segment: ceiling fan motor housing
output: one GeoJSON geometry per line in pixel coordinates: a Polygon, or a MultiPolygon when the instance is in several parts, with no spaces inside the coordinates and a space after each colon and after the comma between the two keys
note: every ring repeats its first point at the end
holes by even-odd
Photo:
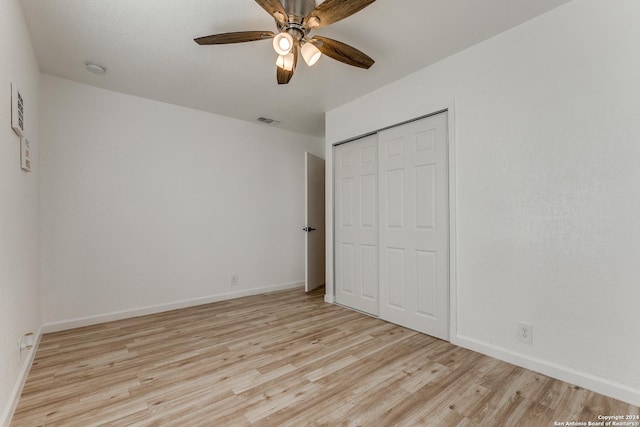
{"type": "Polygon", "coordinates": [[[288,15],[285,22],[279,22],[276,19],[276,23],[280,32],[288,32],[293,38],[299,42],[308,34],[310,29],[304,25],[304,20],[315,8],[315,0],[283,0],[282,5],[288,15]]]}
{"type": "Polygon", "coordinates": [[[290,18],[296,17],[296,22],[299,17],[300,21],[300,25],[305,17],[315,9],[315,0],[282,0],[281,2],[283,7],[286,11],[290,18]]]}

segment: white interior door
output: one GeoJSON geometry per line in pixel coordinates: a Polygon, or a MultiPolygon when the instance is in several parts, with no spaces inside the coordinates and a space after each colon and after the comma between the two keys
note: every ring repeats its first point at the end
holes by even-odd
{"type": "Polygon", "coordinates": [[[335,223],[334,250],[336,275],[335,280],[336,302],[376,316],[379,312],[378,270],[377,169],[377,136],[374,135],[337,146],[334,151],[334,171],[335,223]]]}
{"type": "Polygon", "coordinates": [[[305,194],[306,204],[305,251],[305,291],[308,292],[325,284],[325,164],[325,160],[307,152],[305,156],[305,194]]]}
{"type": "Polygon", "coordinates": [[[448,339],[449,319],[449,244],[447,114],[443,113],[383,131],[378,134],[379,138],[380,260],[380,317],[384,319],[439,338],[448,339]]]}

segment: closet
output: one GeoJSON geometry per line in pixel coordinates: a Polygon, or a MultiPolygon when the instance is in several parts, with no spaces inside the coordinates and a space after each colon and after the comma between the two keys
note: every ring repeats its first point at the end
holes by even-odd
{"type": "Polygon", "coordinates": [[[447,113],[445,112],[384,130],[372,135],[334,147],[334,216],[335,292],[337,303],[442,339],[449,339],[449,227],[447,113]]]}

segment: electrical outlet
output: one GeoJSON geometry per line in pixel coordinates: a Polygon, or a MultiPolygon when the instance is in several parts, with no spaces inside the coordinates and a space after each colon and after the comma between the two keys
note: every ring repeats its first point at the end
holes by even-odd
{"type": "Polygon", "coordinates": [[[238,284],[238,276],[237,274],[233,274],[232,276],[231,274],[230,286],[237,286],[238,284]]]}
{"type": "Polygon", "coordinates": [[[517,335],[518,341],[525,344],[532,345],[533,343],[533,325],[523,322],[519,322],[517,328],[517,335]]]}

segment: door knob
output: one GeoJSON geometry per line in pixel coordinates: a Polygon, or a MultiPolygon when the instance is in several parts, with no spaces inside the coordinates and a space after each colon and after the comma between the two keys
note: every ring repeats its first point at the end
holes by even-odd
{"type": "Polygon", "coordinates": [[[303,231],[308,232],[314,231],[317,229],[309,227],[305,227],[304,229],[303,227],[303,231]]]}

